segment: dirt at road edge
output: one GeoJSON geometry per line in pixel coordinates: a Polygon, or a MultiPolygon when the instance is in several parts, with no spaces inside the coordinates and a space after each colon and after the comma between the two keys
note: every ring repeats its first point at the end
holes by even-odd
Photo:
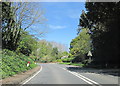
{"type": "Polygon", "coordinates": [[[10,77],[0,80],[0,83],[5,84],[19,84],[26,79],[34,74],[38,71],[39,71],[41,67],[39,66],[38,66],[34,68],[25,72],[20,73],[12,76],[13,77],[10,77]]]}

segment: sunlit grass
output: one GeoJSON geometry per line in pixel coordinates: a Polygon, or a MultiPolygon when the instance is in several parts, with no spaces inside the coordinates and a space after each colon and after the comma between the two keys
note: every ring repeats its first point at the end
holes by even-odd
{"type": "Polygon", "coordinates": [[[85,65],[81,63],[75,63],[65,62],[63,63],[59,63],[62,64],[71,65],[83,67],[85,65]]]}

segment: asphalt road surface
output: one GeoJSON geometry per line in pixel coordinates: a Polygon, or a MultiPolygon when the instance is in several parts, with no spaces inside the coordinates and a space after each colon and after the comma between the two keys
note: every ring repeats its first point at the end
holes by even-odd
{"type": "Polygon", "coordinates": [[[59,64],[52,63],[49,63],[45,64],[37,64],[40,65],[42,68],[37,73],[28,79],[23,82],[23,84],[88,84],[92,85],[96,84],[94,85],[105,84],[118,84],[118,77],[116,76],[107,75],[94,73],[86,72],[82,71],[82,69],[78,69],[81,71],[74,71],[76,67],[74,66],[59,64]]]}

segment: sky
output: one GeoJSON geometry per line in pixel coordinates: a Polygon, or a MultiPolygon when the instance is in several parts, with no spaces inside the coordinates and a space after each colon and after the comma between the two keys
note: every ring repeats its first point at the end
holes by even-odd
{"type": "MultiPolygon", "coordinates": [[[[73,39],[77,36],[77,30],[79,22],[79,19],[83,9],[84,11],[85,9],[85,3],[83,2],[39,2],[39,3],[44,10],[45,11],[44,16],[47,20],[46,22],[47,28],[47,32],[44,37],[40,38],[41,39],[46,39],[48,41],[53,41],[64,44],[69,48],[70,43],[72,40],[73,39]]],[[[39,25],[36,27],[40,27],[39,25]]]]}

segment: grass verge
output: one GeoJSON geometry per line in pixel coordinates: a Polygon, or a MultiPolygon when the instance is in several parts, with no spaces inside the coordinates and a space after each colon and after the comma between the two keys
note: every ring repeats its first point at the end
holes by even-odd
{"type": "Polygon", "coordinates": [[[58,63],[61,64],[71,65],[83,67],[85,65],[80,63],[75,63],[66,62],[62,63],[58,63]]]}
{"type": "Polygon", "coordinates": [[[0,80],[5,78],[10,77],[14,75],[19,73],[24,72],[33,68],[37,66],[34,62],[34,59],[29,57],[30,56],[26,56],[24,55],[19,53],[19,54],[16,53],[12,51],[8,50],[3,50],[0,54],[2,57],[0,60],[2,60],[0,62],[1,66],[0,71],[0,77],[1,75],[0,80]],[[30,62],[30,64],[27,68],[28,61],[30,62]]]}

